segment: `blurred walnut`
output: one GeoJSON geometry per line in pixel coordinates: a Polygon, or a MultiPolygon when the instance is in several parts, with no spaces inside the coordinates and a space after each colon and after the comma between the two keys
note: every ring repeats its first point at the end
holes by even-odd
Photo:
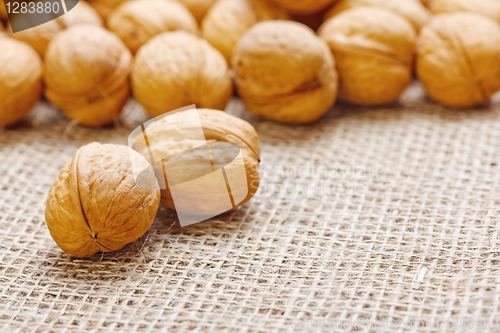
{"type": "Polygon", "coordinates": [[[270,0],[277,4],[291,13],[296,14],[302,15],[306,15],[315,13],[319,12],[324,9],[336,2],[338,0],[270,0]]]}
{"type": "Polygon", "coordinates": [[[201,23],[203,19],[209,10],[212,5],[217,1],[215,0],[176,0],[185,5],[195,18],[199,24],[200,23],[201,23]]]}
{"type": "Polygon", "coordinates": [[[285,123],[298,124],[313,122],[323,116],[336,100],[338,80],[333,58],[325,42],[318,38],[311,29],[299,23],[288,21],[267,21],[256,24],[241,38],[236,47],[233,59],[233,67],[235,71],[235,80],[238,91],[248,109],[255,114],[269,119],[285,123]]]}
{"type": "Polygon", "coordinates": [[[40,97],[42,88],[42,77],[43,65],[41,59],[31,47],[24,43],[0,35],[0,120],[0,128],[6,126],[13,124],[26,116],[26,115],[38,101],[40,97]]]}
{"type": "Polygon", "coordinates": [[[340,79],[340,87],[339,98],[347,102],[360,105],[377,105],[389,103],[396,100],[410,83],[412,79],[412,68],[415,43],[415,31],[409,22],[400,16],[386,9],[374,7],[357,7],[345,11],[326,21],[320,29],[319,34],[328,44],[335,58],[340,79]]]}
{"type": "Polygon", "coordinates": [[[330,18],[346,10],[361,6],[371,6],[382,7],[402,16],[408,20],[412,24],[416,31],[419,31],[428,21],[431,15],[429,11],[423,6],[419,0],[341,0],[333,6],[325,15],[326,19],[330,18]]]}
{"type": "Polygon", "coordinates": [[[93,8],[85,2],[79,1],[75,7],[65,15],[61,16],[56,19],[35,27],[12,34],[11,31],[11,36],[28,44],[36,50],[40,56],[44,57],[48,45],[54,36],[59,32],[70,26],[81,24],[91,24],[101,26],[102,24],[102,20],[93,8]]]}
{"type": "Polygon", "coordinates": [[[487,102],[492,95],[500,90],[500,28],[496,22],[478,14],[464,13],[441,14],[436,16],[422,29],[417,46],[417,74],[432,99],[444,105],[459,108],[467,108],[487,102]]]}
{"type": "MultiPolygon", "coordinates": [[[[107,18],[118,6],[126,1],[133,1],[131,0],[87,0],[87,1],[97,12],[101,17],[104,20],[108,19],[107,18]]],[[[154,0],[152,1],[156,1],[158,0],[154,0]]]]}
{"type": "Polygon", "coordinates": [[[247,122],[222,111],[205,109],[189,109],[169,114],[148,125],[145,131],[135,139],[134,148],[153,164],[157,176],[161,183],[166,185],[162,191],[162,203],[172,209],[176,210],[178,215],[204,215],[210,218],[247,202],[256,192],[260,183],[259,171],[260,145],[258,136],[254,128],[247,122]],[[232,199],[229,201],[228,188],[232,199]],[[143,140],[146,135],[149,141],[143,140]]]}
{"type": "Polygon", "coordinates": [[[125,146],[93,143],[79,149],[72,159],[64,165],[49,192],[46,206],[45,217],[50,234],[61,249],[73,256],[80,257],[89,256],[99,252],[108,252],[117,250],[141,237],[150,227],[159,207],[160,199],[159,185],[150,164],[137,152],[125,146]],[[132,169],[133,165],[144,170],[137,178],[132,169]]]}
{"type": "Polygon", "coordinates": [[[258,22],[266,20],[289,19],[289,15],[283,10],[275,5],[264,0],[218,0],[210,10],[202,23],[202,27],[203,37],[208,41],[223,54],[229,64],[230,64],[235,45],[248,29],[258,22]]]}
{"type": "Polygon", "coordinates": [[[45,60],[46,65],[44,75],[46,86],[45,94],[51,103],[63,110],[67,117],[87,126],[99,126],[107,124],[116,119],[127,101],[129,96],[128,76],[130,72],[132,63],[132,56],[126,47],[117,36],[100,27],[91,25],[77,25],[64,30],[53,39],[47,50],[45,60]]]}
{"type": "Polygon", "coordinates": [[[138,51],[132,73],[131,79],[134,96],[153,117],[186,106],[194,104],[198,107],[203,108],[224,109],[232,94],[232,84],[229,74],[228,67],[222,55],[206,41],[194,35],[184,31],[163,33],[153,38],[138,51]]]}
{"type": "Polygon", "coordinates": [[[474,12],[488,17],[500,23],[500,0],[433,0],[429,2],[429,7],[432,13],[437,14],[443,13],[462,12],[474,12]]]}
{"type": "Polygon", "coordinates": [[[3,1],[0,1],[0,21],[4,21],[3,22],[7,21],[8,18],[6,8],[3,1]]]}
{"type": "Polygon", "coordinates": [[[110,30],[118,35],[128,47],[132,53],[136,53],[138,49],[150,39],[155,36],[163,32],[179,30],[184,30],[196,34],[198,33],[198,26],[196,21],[190,12],[181,4],[172,0],[149,0],[147,1],[128,1],[119,6],[108,18],[107,25],[110,30]]]}

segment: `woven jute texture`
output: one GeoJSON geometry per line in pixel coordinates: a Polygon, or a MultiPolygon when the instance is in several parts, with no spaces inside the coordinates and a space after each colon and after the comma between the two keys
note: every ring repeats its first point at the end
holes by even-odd
{"type": "Polygon", "coordinates": [[[262,187],[251,201],[235,211],[182,229],[171,211],[162,207],[149,233],[117,252],[77,260],[63,253],[51,239],[44,220],[45,199],[54,177],[80,146],[92,142],[127,144],[128,133],[148,118],[139,105],[131,100],[119,123],[103,129],[90,129],[72,125],[57,111],[42,102],[26,121],[0,135],[0,332],[189,332],[281,332],[306,331],[353,332],[461,331],[500,332],[500,102],[498,98],[488,106],[474,111],[450,111],[427,101],[419,84],[413,85],[395,106],[380,108],[336,106],[320,121],[309,126],[291,127],[253,118],[236,98],[227,111],[251,122],[259,132],[262,144],[262,187]]]}

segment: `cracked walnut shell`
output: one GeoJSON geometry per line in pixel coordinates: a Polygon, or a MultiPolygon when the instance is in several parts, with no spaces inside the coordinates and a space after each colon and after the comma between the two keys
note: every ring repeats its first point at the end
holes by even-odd
{"type": "Polygon", "coordinates": [[[247,108],[253,113],[271,120],[293,124],[303,124],[315,121],[325,114],[334,103],[337,95],[338,78],[333,58],[325,42],[316,36],[311,29],[302,24],[289,21],[266,21],[257,24],[248,31],[237,44],[233,59],[233,67],[235,71],[235,80],[238,91],[247,108]]]}
{"type": "Polygon", "coordinates": [[[42,87],[42,79],[43,65],[42,61],[38,55],[31,47],[24,43],[0,35],[0,72],[0,128],[6,126],[13,124],[25,117],[26,115],[38,101],[41,95],[42,87]]]}
{"type": "Polygon", "coordinates": [[[117,250],[141,237],[150,227],[159,208],[160,198],[159,186],[150,164],[137,152],[126,146],[92,143],[79,149],[72,159],[64,165],[49,192],[45,214],[47,225],[51,235],[60,248],[71,255],[77,257],[89,256],[99,252],[108,252],[117,250]],[[131,166],[142,168],[142,172],[136,178],[131,166]]]}
{"type": "Polygon", "coordinates": [[[483,104],[487,102],[493,94],[500,90],[500,28],[496,22],[479,14],[463,12],[436,15],[422,30],[417,43],[417,75],[426,89],[429,96],[437,102],[450,107],[465,108],[483,104]]]}
{"type": "Polygon", "coordinates": [[[232,84],[227,64],[222,55],[206,41],[194,35],[184,31],[176,31],[163,33],[153,38],[138,51],[132,72],[131,81],[134,95],[148,113],[154,117],[179,108],[194,104],[198,107],[203,108],[224,109],[231,98],[232,92],[232,84]]]}
{"type": "Polygon", "coordinates": [[[44,78],[46,85],[45,94],[50,102],[64,111],[67,117],[83,125],[96,127],[108,124],[118,117],[129,96],[129,87],[128,78],[132,64],[132,57],[130,52],[119,38],[112,33],[100,27],[91,25],[77,25],[64,30],[53,39],[46,52],[44,78]]]}
{"type": "Polygon", "coordinates": [[[416,33],[409,21],[387,9],[375,7],[362,6],[347,10],[326,21],[319,30],[319,34],[328,44],[334,56],[339,73],[340,81],[339,99],[346,102],[359,105],[378,105],[385,104],[395,101],[411,82],[416,33]]]}
{"type": "Polygon", "coordinates": [[[127,1],[119,6],[107,19],[107,28],[118,35],[134,55],[140,47],[153,37],[163,32],[179,30],[184,30],[196,34],[198,33],[198,24],[192,15],[184,5],[172,0],[153,1],[127,1]]]}

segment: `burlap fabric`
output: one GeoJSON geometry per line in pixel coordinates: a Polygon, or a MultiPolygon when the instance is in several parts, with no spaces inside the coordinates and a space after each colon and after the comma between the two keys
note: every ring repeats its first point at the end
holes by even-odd
{"type": "Polygon", "coordinates": [[[63,253],[51,239],[44,221],[45,197],[58,171],[80,146],[93,141],[126,144],[129,132],[147,118],[139,106],[131,100],[119,125],[99,130],[68,126],[68,120],[42,102],[27,121],[0,134],[0,316],[0,332],[157,332],[276,332],[307,331],[352,332],[460,331],[500,332],[500,250],[498,209],[500,205],[500,101],[476,111],[450,111],[426,101],[420,86],[414,85],[396,106],[384,108],[357,108],[337,106],[321,121],[309,126],[291,127],[252,118],[237,99],[230,104],[229,111],[250,121],[261,134],[263,185],[256,198],[236,211],[181,229],[170,211],[162,208],[151,230],[138,241],[117,252],[78,260],[63,253]]]}

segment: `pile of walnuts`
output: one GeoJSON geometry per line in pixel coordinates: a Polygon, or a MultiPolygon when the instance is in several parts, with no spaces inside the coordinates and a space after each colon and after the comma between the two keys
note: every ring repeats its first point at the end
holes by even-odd
{"type": "MultiPolygon", "coordinates": [[[[245,161],[253,165],[259,158],[258,135],[250,124],[215,110],[224,110],[234,94],[239,96],[249,111],[258,117],[288,124],[306,124],[319,120],[337,101],[351,105],[378,106],[394,103],[415,78],[420,81],[431,100],[450,108],[469,108],[484,105],[500,88],[500,2],[496,0],[148,0],[83,0],[69,13],[49,22],[14,34],[7,20],[6,7],[0,2],[0,127],[9,127],[22,120],[43,96],[75,123],[91,127],[100,127],[116,121],[130,97],[134,97],[153,118],[189,105],[209,109],[202,114],[208,124],[228,137],[240,137],[233,143],[246,152],[245,161]]],[[[127,180],[131,173],[123,159],[132,154],[146,166],[151,162],[146,150],[138,150],[140,154],[125,149],[95,144],[81,149],[63,169],[50,193],[47,205],[47,222],[56,242],[66,251],[77,256],[117,249],[142,235],[151,223],[160,202],[169,202],[169,191],[160,191],[154,186],[154,171],[144,181],[153,184],[147,190],[137,189],[132,180],[126,186],[126,193],[114,177],[114,170],[127,180]],[[108,178],[116,187],[107,200],[129,198],[131,205],[109,213],[93,177],[108,178]],[[100,227],[95,211],[105,211],[110,220],[100,227]],[[95,169],[104,174],[85,174],[95,169]],[[121,231],[124,226],[133,234],[125,234],[121,231]]],[[[176,151],[185,144],[174,132],[157,135],[165,151],[176,151]]],[[[247,177],[258,183],[258,172],[247,170],[247,177]]]]}

